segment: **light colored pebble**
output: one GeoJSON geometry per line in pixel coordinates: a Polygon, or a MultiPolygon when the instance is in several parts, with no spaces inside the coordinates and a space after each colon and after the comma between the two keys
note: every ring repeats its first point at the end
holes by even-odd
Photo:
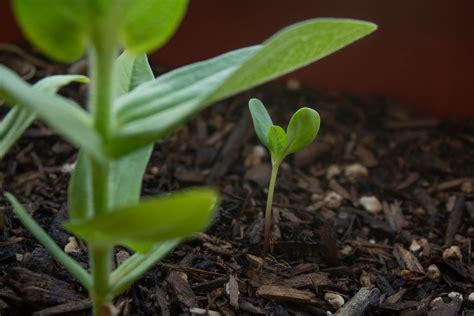
{"type": "Polygon", "coordinates": [[[326,172],[326,177],[327,179],[331,179],[335,177],[336,176],[340,175],[342,171],[339,165],[333,164],[329,166],[326,172]]]}
{"type": "Polygon", "coordinates": [[[421,246],[416,239],[413,239],[410,245],[409,249],[410,251],[415,253],[421,250],[421,246]]]}
{"type": "Polygon", "coordinates": [[[359,203],[363,206],[364,209],[370,213],[375,215],[380,213],[382,211],[383,207],[379,200],[374,196],[364,196],[359,199],[359,203]]]}
{"type": "Polygon", "coordinates": [[[468,297],[468,301],[473,304],[474,304],[474,292],[473,292],[471,293],[470,293],[468,297]]]}
{"type": "Polygon", "coordinates": [[[325,196],[324,200],[325,206],[331,209],[336,209],[340,207],[342,203],[343,199],[343,197],[337,193],[332,191],[325,196]]]}
{"type": "Polygon", "coordinates": [[[462,254],[460,248],[457,246],[450,246],[450,247],[445,249],[443,252],[443,259],[451,259],[459,261],[462,261],[462,254]]]}
{"type": "Polygon", "coordinates": [[[325,293],[324,298],[333,308],[338,309],[342,306],[343,306],[345,302],[343,297],[340,295],[336,293],[325,293]]]}
{"type": "Polygon", "coordinates": [[[361,177],[366,178],[368,175],[368,169],[364,166],[358,163],[354,163],[356,164],[352,164],[345,167],[345,175],[350,181],[354,181],[358,178],[361,177]]]}
{"type": "Polygon", "coordinates": [[[453,292],[455,291],[451,292],[448,295],[449,298],[453,299],[457,298],[461,299],[462,302],[463,298],[463,297],[461,293],[457,292],[453,292]]]}
{"type": "Polygon", "coordinates": [[[441,273],[439,269],[435,264],[431,264],[428,268],[426,273],[427,277],[433,280],[440,280],[441,276],[441,273]]]}
{"type": "Polygon", "coordinates": [[[68,238],[69,242],[65,245],[64,250],[67,253],[82,253],[82,250],[76,238],[71,236],[71,237],[68,238]]]}

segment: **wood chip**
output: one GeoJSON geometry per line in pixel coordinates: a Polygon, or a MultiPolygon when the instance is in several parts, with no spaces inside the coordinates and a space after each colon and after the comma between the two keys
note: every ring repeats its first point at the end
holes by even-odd
{"type": "Polygon", "coordinates": [[[351,299],[336,312],[335,316],[360,316],[365,315],[366,311],[368,307],[377,303],[379,299],[380,295],[380,290],[377,288],[371,289],[363,287],[359,290],[351,299]]]}
{"type": "Polygon", "coordinates": [[[333,284],[329,278],[327,273],[321,272],[313,272],[315,273],[303,274],[299,275],[282,281],[277,283],[290,287],[298,288],[318,286],[319,287],[329,286],[333,284]]]}
{"type": "Polygon", "coordinates": [[[32,315],[35,316],[59,315],[61,315],[68,314],[92,308],[92,303],[91,299],[85,299],[81,301],[75,301],[62,304],[47,308],[33,313],[32,315]]]}
{"type": "Polygon", "coordinates": [[[401,268],[405,268],[413,272],[424,274],[425,272],[422,266],[416,257],[409,251],[399,244],[395,244],[394,249],[394,254],[400,258],[404,263],[405,265],[406,266],[401,268]]]}
{"type": "Polygon", "coordinates": [[[198,305],[197,303],[195,295],[192,289],[187,280],[187,275],[184,273],[176,271],[171,271],[166,279],[173,289],[179,301],[185,305],[190,308],[198,305]]]}
{"type": "Polygon", "coordinates": [[[231,306],[238,310],[239,308],[239,290],[238,283],[236,279],[232,274],[229,278],[229,282],[226,285],[226,291],[229,297],[231,306]]]}
{"type": "Polygon", "coordinates": [[[453,241],[454,241],[454,237],[457,232],[462,219],[463,213],[465,206],[465,199],[462,195],[456,199],[456,201],[454,207],[449,217],[448,224],[446,229],[445,238],[445,244],[448,246],[452,245],[453,241]]]}
{"type": "Polygon", "coordinates": [[[394,203],[390,204],[384,201],[383,204],[383,209],[386,221],[393,230],[395,232],[399,233],[406,226],[406,222],[403,214],[401,210],[400,203],[394,203]]]}
{"type": "Polygon", "coordinates": [[[263,285],[257,289],[256,294],[261,297],[277,301],[283,301],[295,303],[306,304],[316,304],[317,302],[316,296],[313,293],[292,288],[284,286],[272,285],[263,285]]]}

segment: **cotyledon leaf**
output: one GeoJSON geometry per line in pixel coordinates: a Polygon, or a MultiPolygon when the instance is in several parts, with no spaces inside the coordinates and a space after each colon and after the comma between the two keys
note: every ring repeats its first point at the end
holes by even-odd
{"type": "Polygon", "coordinates": [[[259,99],[252,98],[249,102],[249,109],[252,117],[254,128],[259,139],[267,148],[269,145],[269,139],[268,135],[269,129],[273,124],[271,119],[263,103],[259,99]]]}

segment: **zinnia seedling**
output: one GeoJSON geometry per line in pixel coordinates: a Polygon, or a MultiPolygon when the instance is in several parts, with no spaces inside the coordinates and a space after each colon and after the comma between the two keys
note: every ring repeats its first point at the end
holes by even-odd
{"type": "Polygon", "coordinates": [[[312,143],[318,133],[320,125],[320,119],[319,115],[315,110],[304,107],[295,112],[291,118],[286,132],[281,126],[274,125],[263,103],[257,99],[251,99],[249,102],[249,107],[256,133],[260,141],[266,146],[270,153],[272,169],[269,185],[265,212],[264,231],[264,255],[268,254],[270,247],[270,236],[273,196],[279,169],[282,162],[287,155],[297,152],[312,143]]]}
{"type": "MultiPolygon", "coordinates": [[[[0,126],[0,152],[5,152],[37,116],[80,150],[68,190],[69,222],[64,226],[87,243],[90,263],[90,273],[65,253],[29,215],[13,195],[6,194],[18,217],[53,256],[60,263],[88,290],[92,299],[94,315],[110,315],[113,297],[120,294],[185,238],[207,227],[220,200],[214,189],[198,188],[147,199],[140,201],[141,182],[155,141],[164,138],[174,131],[193,115],[210,104],[270,80],[315,61],[363,37],[376,29],[374,24],[362,21],[343,19],[314,19],[285,28],[262,44],[241,49],[169,72],[155,79],[148,63],[145,53],[163,45],[175,31],[185,12],[188,0],[129,0],[115,1],[93,0],[71,1],[45,0],[13,0],[14,12],[24,32],[35,45],[50,57],[63,62],[75,61],[88,51],[90,71],[90,92],[86,110],[73,101],[54,94],[52,90],[71,81],[87,81],[83,76],[56,77],[46,78],[47,87],[31,86],[10,70],[0,65],[0,97],[13,108],[0,126]],[[113,272],[111,267],[113,249],[117,244],[128,248],[135,253],[113,272]],[[120,47],[125,47],[125,52],[118,57],[120,47]]],[[[298,150],[298,136],[289,132],[286,138],[292,140],[291,145],[275,157],[283,160],[283,154],[298,150]]],[[[273,149],[278,149],[281,131],[276,130],[271,138],[273,149]]]]}

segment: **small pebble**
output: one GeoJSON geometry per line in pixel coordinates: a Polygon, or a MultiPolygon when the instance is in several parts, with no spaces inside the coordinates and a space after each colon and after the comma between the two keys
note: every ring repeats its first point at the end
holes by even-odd
{"type": "Polygon", "coordinates": [[[449,298],[453,299],[457,298],[461,299],[461,301],[463,300],[463,296],[458,292],[453,292],[455,291],[451,292],[448,295],[449,298]]]}
{"type": "Polygon", "coordinates": [[[435,264],[431,264],[428,268],[426,273],[427,277],[433,280],[437,280],[436,281],[441,279],[441,273],[439,269],[435,264]]]}
{"type": "Polygon", "coordinates": [[[287,80],[286,85],[288,90],[292,91],[296,91],[301,89],[301,84],[299,80],[292,78],[291,78],[287,80]]]}
{"type": "Polygon", "coordinates": [[[471,293],[470,293],[468,297],[468,301],[472,304],[474,304],[474,292],[473,292],[471,293]]]}
{"type": "Polygon", "coordinates": [[[368,169],[364,166],[358,163],[355,163],[345,167],[345,175],[350,181],[354,182],[360,177],[366,178],[368,175],[368,169]]]}
{"type": "Polygon", "coordinates": [[[370,213],[375,215],[380,213],[382,211],[383,207],[379,200],[376,197],[372,196],[364,196],[359,199],[359,203],[363,206],[364,209],[370,213]]]}
{"type": "Polygon", "coordinates": [[[82,250],[76,238],[74,237],[70,237],[68,238],[69,242],[65,245],[64,250],[67,253],[82,253],[82,250]]]}
{"type": "Polygon", "coordinates": [[[336,176],[340,175],[342,171],[340,167],[338,165],[334,164],[333,164],[329,166],[326,172],[326,177],[327,179],[331,179],[335,177],[336,176]]]}
{"type": "Polygon", "coordinates": [[[415,253],[421,250],[421,246],[416,239],[413,239],[409,248],[410,251],[415,253]]]}
{"type": "Polygon", "coordinates": [[[324,298],[333,308],[338,309],[342,306],[343,306],[345,302],[343,297],[341,295],[334,293],[326,293],[324,296],[324,298]]]}
{"type": "Polygon", "coordinates": [[[462,254],[460,248],[457,246],[450,246],[450,247],[445,249],[443,252],[443,259],[451,259],[459,261],[462,261],[462,254]]]}
{"type": "Polygon", "coordinates": [[[324,199],[325,206],[331,209],[336,209],[340,207],[342,203],[343,199],[342,196],[335,192],[329,192],[324,199]]]}

